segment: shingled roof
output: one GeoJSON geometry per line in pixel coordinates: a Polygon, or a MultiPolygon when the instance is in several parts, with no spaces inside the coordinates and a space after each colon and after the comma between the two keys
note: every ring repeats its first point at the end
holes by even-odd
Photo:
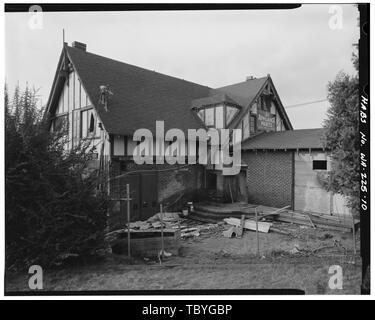
{"type": "Polygon", "coordinates": [[[80,78],[85,89],[91,101],[95,106],[106,130],[111,134],[132,135],[136,129],[146,128],[155,133],[155,120],[165,120],[165,130],[172,128],[179,128],[186,133],[188,129],[204,128],[204,125],[193,110],[191,110],[191,100],[208,96],[211,88],[204,86],[128,64],[91,53],[77,48],[66,46],[67,54],[80,78]],[[108,107],[109,111],[105,111],[103,106],[98,104],[100,85],[108,85],[113,93],[109,99],[108,107]]]}
{"type": "Polygon", "coordinates": [[[195,109],[199,109],[200,108],[208,105],[212,105],[220,103],[224,103],[236,105],[243,107],[243,104],[242,104],[234,97],[232,95],[226,94],[222,92],[215,92],[213,91],[210,95],[210,96],[202,98],[192,100],[191,107],[195,109]]]}
{"type": "Polygon", "coordinates": [[[264,77],[260,78],[256,78],[247,80],[243,82],[222,87],[216,89],[215,91],[220,91],[226,93],[231,94],[238,97],[242,99],[242,104],[246,107],[251,103],[256,96],[267,81],[268,77],[264,77]]]}
{"type": "MultiPolygon", "coordinates": [[[[237,101],[240,106],[243,106],[242,111],[239,112],[235,118],[231,123],[230,127],[234,128],[238,125],[238,121],[242,118],[247,111],[247,107],[253,102],[262,91],[268,82],[272,87],[274,87],[273,82],[269,74],[265,77],[248,79],[246,81],[222,87],[215,89],[214,92],[222,92],[229,96],[234,100],[237,101]]],[[[277,93],[276,89],[274,88],[276,94],[276,99],[278,99],[280,107],[278,111],[284,122],[285,127],[290,130],[293,129],[292,125],[277,93]]]]}
{"type": "Polygon", "coordinates": [[[254,137],[252,137],[243,142],[241,148],[244,150],[265,150],[304,149],[324,149],[324,144],[322,139],[324,134],[324,129],[313,129],[291,130],[275,132],[262,133],[254,137]]]}

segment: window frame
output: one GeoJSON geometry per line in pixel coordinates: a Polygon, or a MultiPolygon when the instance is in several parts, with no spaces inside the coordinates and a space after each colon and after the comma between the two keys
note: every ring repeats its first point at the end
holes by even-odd
{"type": "Polygon", "coordinates": [[[250,113],[249,125],[250,135],[253,134],[255,134],[257,130],[257,116],[254,114],[250,113]],[[254,120],[253,127],[253,132],[252,129],[252,119],[254,119],[253,122],[254,120]]]}
{"type": "Polygon", "coordinates": [[[79,127],[80,125],[79,132],[79,137],[82,139],[91,139],[96,138],[98,137],[97,132],[97,116],[93,107],[86,107],[86,108],[82,108],[79,110],[80,116],[79,127]],[[94,123],[93,127],[95,129],[91,132],[89,131],[91,115],[93,115],[94,119],[94,123]],[[84,118],[83,116],[86,112],[86,130],[87,132],[85,136],[83,134],[84,130],[83,129],[83,124],[84,118]]]}
{"type": "Polygon", "coordinates": [[[251,135],[250,130],[250,113],[248,110],[246,114],[242,119],[241,122],[242,136],[242,140],[248,139],[251,135]],[[247,128],[247,132],[246,130],[247,133],[247,135],[245,138],[244,122],[247,117],[248,124],[247,128]]]}
{"type": "Polygon", "coordinates": [[[241,109],[239,106],[231,104],[222,103],[218,103],[218,104],[207,105],[203,106],[197,110],[197,114],[198,116],[208,128],[215,128],[219,129],[226,128],[234,119],[238,113],[241,109]],[[216,125],[217,116],[218,108],[222,108],[223,118],[222,128],[217,128],[216,125]],[[208,125],[206,121],[207,119],[207,110],[210,110],[208,109],[213,109],[213,125],[208,125]],[[227,122],[227,107],[235,108],[236,110],[231,120],[227,122]],[[202,112],[202,117],[198,114],[202,112]]]}
{"type": "Polygon", "coordinates": [[[328,161],[326,160],[312,160],[312,170],[315,171],[327,171],[328,169],[328,161]],[[318,165],[318,167],[315,166],[318,165]]]}

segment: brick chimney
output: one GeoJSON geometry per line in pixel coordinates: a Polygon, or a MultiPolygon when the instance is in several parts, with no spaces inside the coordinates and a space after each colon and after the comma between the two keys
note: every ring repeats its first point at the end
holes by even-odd
{"type": "Polygon", "coordinates": [[[85,51],[86,51],[86,45],[87,44],[76,41],[73,41],[75,42],[72,42],[72,47],[85,51]]]}

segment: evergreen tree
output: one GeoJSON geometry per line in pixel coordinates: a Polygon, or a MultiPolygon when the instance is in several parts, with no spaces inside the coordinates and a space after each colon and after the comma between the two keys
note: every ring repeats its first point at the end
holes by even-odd
{"type": "MultiPolygon", "coordinates": [[[[351,76],[341,71],[339,72],[334,81],[328,84],[328,100],[330,104],[328,111],[328,119],[324,122],[326,147],[332,151],[332,169],[326,184],[328,190],[344,195],[348,200],[348,204],[351,209],[353,214],[357,216],[359,214],[360,178],[360,171],[359,150],[360,146],[359,135],[359,83],[358,74],[351,76]]],[[[352,58],[355,69],[358,71],[358,55],[354,53],[352,58]]]]}

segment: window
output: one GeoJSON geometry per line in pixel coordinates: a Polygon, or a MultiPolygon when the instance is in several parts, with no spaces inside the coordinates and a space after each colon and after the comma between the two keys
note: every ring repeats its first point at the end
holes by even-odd
{"type": "Polygon", "coordinates": [[[87,100],[86,93],[81,83],[80,87],[81,87],[80,93],[81,91],[80,96],[80,105],[82,109],[84,107],[87,106],[87,100]]]}
{"type": "Polygon", "coordinates": [[[269,113],[271,106],[270,99],[267,97],[262,95],[262,96],[259,97],[259,99],[260,109],[264,111],[268,111],[269,113]]]}
{"type": "Polygon", "coordinates": [[[215,108],[215,127],[218,129],[224,128],[224,110],[223,106],[218,106],[216,107],[215,108]]]}
{"type": "Polygon", "coordinates": [[[255,115],[251,115],[250,118],[250,134],[252,134],[256,132],[256,117],[255,115]]]}
{"type": "Polygon", "coordinates": [[[230,106],[226,106],[222,104],[220,104],[213,106],[207,106],[197,112],[197,113],[200,118],[205,124],[208,127],[214,127],[218,129],[224,128],[234,117],[238,110],[237,108],[230,106]]]}
{"type": "Polygon", "coordinates": [[[264,105],[264,100],[262,96],[260,96],[259,99],[258,103],[260,108],[260,110],[264,110],[265,106],[264,105]]]}
{"type": "Polygon", "coordinates": [[[209,108],[205,110],[205,124],[208,126],[214,126],[215,122],[214,124],[214,108],[209,108]]]}
{"type": "Polygon", "coordinates": [[[93,134],[95,130],[95,123],[94,114],[92,111],[89,116],[90,117],[89,120],[89,127],[88,129],[89,133],[93,134]]]}
{"type": "Polygon", "coordinates": [[[198,115],[204,123],[205,119],[204,118],[205,110],[203,109],[198,112],[198,115]]]}
{"type": "Polygon", "coordinates": [[[228,125],[234,117],[238,110],[237,108],[229,106],[226,106],[226,124],[228,125]]]}
{"type": "Polygon", "coordinates": [[[270,97],[266,97],[264,98],[265,102],[265,110],[269,112],[271,111],[271,101],[270,97]]]}
{"type": "Polygon", "coordinates": [[[85,138],[95,136],[95,115],[93,109],[89,109],[91,110],[86,110],[81,112],[81,138],[85,138]]]}
{"type": "Polygon", "coordinates": [[[68,89],[69,93],[68,92],[69,98],[69,110],[72,110],[74,107],[74,74],[72,71],[69,75],[68,89]]]}
{"type": "Polygon", "coordinates": [[[327,160],[313,160],[313,170],[327,170],[327,160]]]}
{"type": "Polygon", "coordinates": [[[68,85],[68,81],[66,81],[64,86],[63,93],[63,101],[64,111],[68,112],[67,111],[69,110],[68,105],[69,107],[69,98],[68,93],[69,89],[68,85]]]}
{"type": "Polygon", "coordinates": [[[249,125],[249,114],[247,113],[242,120],[242,135],[243,139],[245,139],[249,137],[250,136],[249,125]]]}
{"type": "Polygon", "coordinates": [[[74,98],[74,108],[77,109],[81,107],[81,101],[80,97],[81,85],[80,81],[77,76],[77,74],[75,74],[75,81],[74,98]]]}
{"type": "Polygon", "coordinates": [[[68,124],[67,117],[65,114],[64,116],[60,116],[55,119],[53,123],[53,131],[56,132],[63,131],[66,135],[68,132],[68,124]]]}
{"type": "Polygon", "coordinates": [[[60,97],[58,104],[57,111],[56,113],[59,114],[64,113],[64,104],[63,93],[60,97]]]}
{"type": "Polygon", "coordinates": [[[88,111],[86,110],[81,112],[81,138],[86,138],[88,134],[87,125],[88,125],[87,120],[88,115],[88,111]]]}

